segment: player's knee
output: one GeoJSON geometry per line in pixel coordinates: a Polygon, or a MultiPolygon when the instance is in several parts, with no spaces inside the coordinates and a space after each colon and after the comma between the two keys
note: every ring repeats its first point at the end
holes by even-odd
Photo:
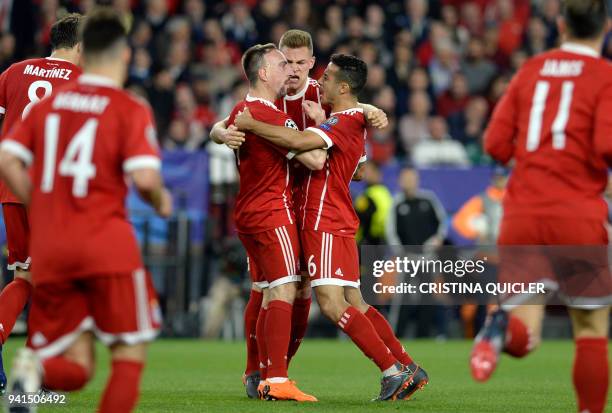
{"type": "Polygon", "coordinates": [[[339,300],[329,296],[317,296],[317,301],[322,313],[329,319],[336,324],[340,319],[345,310],[348,305],[344,300],[339,300]]]}
{"type": "Polygon", "coordinates": [[[19,278],[31,283],[31,272],[27,271],[19,270],[15,270],[14,275],[15,278],[19,278]]]}
{"type": "Polygon", "coordinates": [[[140,343],[133,345],[129,345],[122,343],[117,343],[111,347],[112,361],[120,360],[124,360],[144,363],[146,361],[147,345],[146,343],[140,343]]]}
{"type": "Polygon", "coordinates": [[[278,300],[293,304],[296,296],[297,290],[297,286],[295,282],[290,283],[282,284],[269,289],[270,301],[278,300]]]}
{"type": "Polygon", "coordinates": [[[605,337],[608,331],[609,325],[608,317],[609,309],[601,311],[601,309],[593,310],[571,309],[570,312],[572,320],[575,338],[590,337],[605,337]]]}

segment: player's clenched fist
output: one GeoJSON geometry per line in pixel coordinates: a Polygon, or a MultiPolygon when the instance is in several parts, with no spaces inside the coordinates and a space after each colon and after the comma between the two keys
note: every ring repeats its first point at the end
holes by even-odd
{"type": "Polygon", "coordinates": [[[369,125],[375,128],[380,129],[385,129],[388,125],[388,119],[386,113],[380,109],[375,110],[366,112],[366,119],[369,125]]]}
{"type": "Polygon", "coordinates": [[[234,125],[230,125],[228,128],[223,130],[221,138],[226,146],[233,150],[235,150],[239,148],[245,140],[245,133],[241,131],[234,125]]]}
{"type": "Polygon", "coordinates": [[[326,116],[325,112],[322,107],[319,103],[307,100],[304,100],[302,105],[304,112],[308,118],[313,120],[318,125],[322,123],[326,120],[326,116]]]}
{"type": "Polygon", "coordinates": [[[252,116],[248,108],[244,108],[244,110],[238,113],[234,120],[234,124],[238,130],[249,131],[252,126],[251,121],[253,120],[252,116]]]}

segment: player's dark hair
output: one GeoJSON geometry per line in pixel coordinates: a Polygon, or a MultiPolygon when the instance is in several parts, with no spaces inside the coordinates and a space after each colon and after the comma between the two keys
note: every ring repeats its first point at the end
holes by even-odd
{"type": "Polygon", "coordinates": [[[82,37],[83,55],[90,56],[104,54],[112,49],[120,42],[127,41],[127,32],[119,14],[110,8],[106,7],[100,7],[87,16],[82,27],[82,37]]]}
{"type": "Polygon", "coordinates": [[[345,82],[349,85],[352,95],[357,96],[361,91],[365,85],[367,80],[368,72],[367,64],[362,60],[352,55],[340,54],[335,54],[331,56],[331,62],[339,68],[336,76],[339,81],[345,82]]]}
{"type": "Polygon", "coordinates": [[[588,39],[598,37],[604,30],[608,16],[607,11],[606,0],[564,0],[563,4],[562,13],[571,36],[580,39],[588,39]]]}
{"type": "Polygon", "coordinates": [[[79,41],[79,29],[83,16],[77,13],[71,13],[61,18],[51,26],[50,33],[50,42],[52,50],[61,49],[72,49],[79,41]]]}
{"type": "Polygon", "coordinates": [[[254,85],[258,79],[258,72],[262,65],[266,54],[274,50],[278,50],[276,46],[272,43],[268,43],[266,44],[258,44],[253,46],[246,50],[242,57],[242,66],[245,74],[250,83],[254,85]]]}

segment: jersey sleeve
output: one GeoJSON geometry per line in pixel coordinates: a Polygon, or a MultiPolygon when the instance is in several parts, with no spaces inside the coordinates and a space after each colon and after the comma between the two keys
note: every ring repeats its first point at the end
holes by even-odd
{"type": "Polygon", "coordinates": [[[517,88],[519,87],[518,75],[516,75],[505,93],[496,106],[488,126],[485,132],[484,141],[485,151],[494,159],[504,164],[510,161],[514,155],[515,143],[515,139],[518,131],[516,127],[518,120],[517,88]]]}
{"type": "Polygon", "coordinates": [[[34,117],[31,112],[24,120],[19,120],[18,122],[2,140],[0,144],[0,149],[13,155],[20,159],[28,166],[32,165],[33,157],[34,135],[33,123],[34,124],[34,117]]]}
{"type": "Polygon", "coordinates": [[[319,125],[314,127],[310,127],[305,130],[313,132],[320,136],[328,146],[324,149],[328,150],[335,145],[341,149],[344,143],[342,136],[346,133],[347,129],[353,127],[352,122],[349,116],[340,114],[330,117],[326,121],[319,125]]]}
{"type": "Polygon", "coordinates": [[[612,113],[612,83],[609,83],[600,93],[596,109],[595,117],[594,143],[596,152],[605,159],[606,163],[610,166],[612,166],[612,118],[609,113],[612,113]]]}
{"type": "Polygon", "coordinates": [[[7,103],[6,104],[7,98],[7,89],[8,79],[7,81],[9,71],[7,68],[0,76],[0,115],[5,115],[6,111],[7,103]]]}
{"type": "Polygon", "coordinates": [[[123,169],[125,173],[129,173],[139,169],[154,169],[159,170],[161,167],[161,163],[155,127],[153,122],[151,113],[149,108],[144,105],[139,105],[136,113],[130,116],[130,128],[127,137],[124,141],[122,155],[123,169]]]}

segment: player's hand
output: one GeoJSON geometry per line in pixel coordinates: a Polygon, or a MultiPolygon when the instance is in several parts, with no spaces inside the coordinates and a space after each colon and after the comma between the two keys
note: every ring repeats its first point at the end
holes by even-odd
{"type": "Polygon", "coordinates": [[[239,148],[245,140],[245,133],[241,131],[234,125],[230,125],[228,128],[224,129],[221,135],[221,139],[227,147],[228,146],[230,149],[235,150],[239,148]]]}
{"type": "Polygon", "coordinates": [[[366,116],[366,120],[368,124],[372,127],[379,129],[385,129],[388,125],[388,119],[386,114],[382,109],[378,109],[367,112],[366,116]]]}
{"type": "Polygon", "coordinates": [[[234,125],[235,125],[237,129],[244,131],[248,131],[251,126],[251,122],[253,119],[249,109],[245,107],[243,111],[239,112],[234,121],[234,125]]]}
{"type": "Polygon", "coordinates": [[[157,214],[163,218],[167,218],[171,216],[173,211],[173,201],[172,196],[168,190],[165,186],[161,191],[159,203],[156,209],[157,214]]]}
{"type": "Polygon", "coordinates": [[[302,104],[303,110],[307,117],[315,121],[316,124],[318,125],[324,122],[326,118],[325,112],[319,103],[311,101],[304,100],[302,104]]]}

